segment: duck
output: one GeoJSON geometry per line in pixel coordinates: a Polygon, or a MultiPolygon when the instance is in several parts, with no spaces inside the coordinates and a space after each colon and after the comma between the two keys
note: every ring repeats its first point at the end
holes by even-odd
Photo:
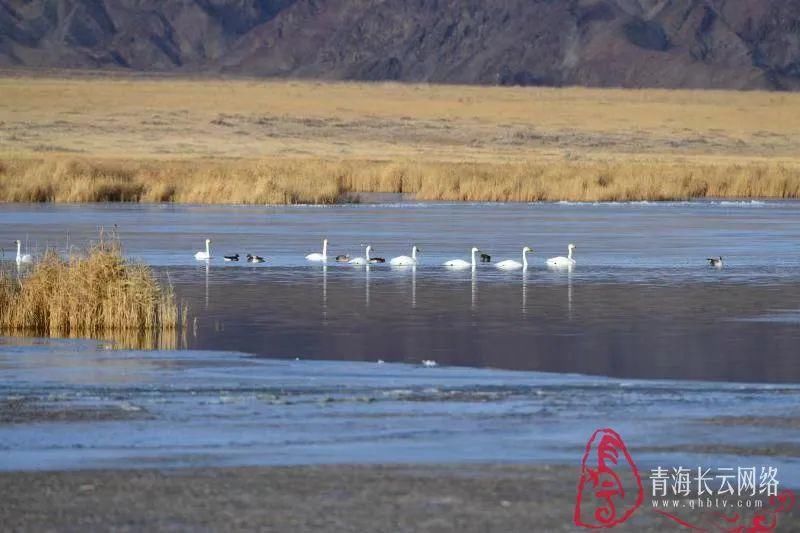
{"type": "Polygon", "coordinates": [[[17,247],[16,262],[18,265],[24,263],[32,263],[34,258],[29,254],[21,254],[21,240],[14,240],[17,247]]]}
{"type": "Polygon", "coordinates": [[[568,256],[566,257],[560,256],[547,259],[546,264],[548,267],[555,268],[560,268],[571,267],[575,266],[576,262],[573,258],[573,252],[576,248],[575,245],[570,243],[568,246],[568,256]]]}
{"type": "Polygon", "coordinates": [[[710,266],[717,268],[722,268],[724,265],[723,257],[721,256],[720,256],[716,258],[707,258],[707,262],[708,261],[710,266]]]}
{"type": "Polygon", "coordinates": [[[485,253],[481,253],[480,256],[480,261],[484,263],[488,263],[491,262],[491,255],[485,253]]]}
{"type": "Polygon", "coordinates": [[[405,266],[416,265],[418,262],[417,257],[417,253],[421,252],[416,245],[412,246],[411,257],[402,255],[391,259],[390,264],[394,266],[405,266]]]}
{"type": "Polygon", "coordinates": [[[335,257],[335,261],[340,263],[344,262],[345,263],[350,261],[351,260],[350,256],[346,254],[341,254],[343,255],[338,255],[335,257]]]}
{"type": "Polygon", "coordinates": [[[474,269],[476,266],[476,253],[481,251],[476,247],[471,248],[471,263],[461,259],[456,259],[445,262],[443,266],[454,269],[463,269],[472,267],[474,269]]]}
{"type": "Polygon", "coordinates": [[[327,238],[323,240],[323,246],[322,253],[311,253],[306,255],[305,259],[309,261],[320,262],[327,262],[327,254],[328,242],[327,238]]]}
{"type": "Polygon", "coordinates": [[[196,260],[207,260],[211,259],[211,254],[210,249],[211,239],[205,239],[205,251],[198,251],[194,256],[196,260]]]}
{"type": "Polygon", "coordinates": [[[247,261],[251,263],[261,263],[266,262],[264,258],[257,255],[255,255],[247,254],[247,261]]]}
{"type": "Polygon", "coordinates": [[[238,262],[239,260],[239,253],[232,255],[227,255],[223,256],[225,262],[238,262]]]}
{"type": "Polygon", "coordinates": [[[510,270],[527,269],[528,265],[527,254],[533,252],[532,248],[525,246],[522,250],[522,263],[516,261],[511,259],[505,260],[495,264],[496,268],[503,270],[510,270]]]}

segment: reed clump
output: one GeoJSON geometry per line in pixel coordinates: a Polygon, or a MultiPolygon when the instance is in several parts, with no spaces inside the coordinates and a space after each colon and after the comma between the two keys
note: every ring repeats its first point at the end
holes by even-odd
{"type": "Polygon", "coordinates": [[[82,337],[121,340],[126,347],[141,347],[176,344],[170,341],[185,324],[187,316],[187,308],[178,305],[172,287],[162,287],[150,269],[144,265],[124,260],[119,243],[115,241],[102,241],[82,253],[76,253],[65,259],[53,251],[46,252],[42,258],[32,266],[31,271],[18,276],[8,271],[0,272],[0,329],[7,334],[18,334],[31,336],[82,337]]]}
{"type": "Polygon", "coordinates": [[[245,161],[197,160],[171,161],[149,160],[113,160],[51,156],[36,158],[0,157],[0,202],[164,202],[210,204],[330,204],[342,201],[349,193],[411,193],[421,200],[525,202],[538,201],[654,201],[705,198],[800,198],[800,165],[765,161],[744,163],[646,160],[564,160],[480,163],[402,160],[374,160],[276,159],[245,161]]]}

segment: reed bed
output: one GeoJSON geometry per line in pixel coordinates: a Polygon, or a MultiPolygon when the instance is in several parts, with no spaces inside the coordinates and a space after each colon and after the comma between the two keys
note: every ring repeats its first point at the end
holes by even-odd
{"type": "Polygon", "coordinates": [[[620,160],[604,161],[555,161],[504,163],[454,163],[448,162],[299,159],[276,159],[252,161],[191,161],[123,160],[47,156],[38,158],[0,158],[0,202],[164,202],[210,204],[333,204],[361,193],[411,193],[421,200],[465,201],[657,201],[715,197],[738,198],[800,198],[800,166],[779,162],[719,163],[620,160]]]}
{"type": "Polygon", "coordinates": [[[125,347],[175,347],[179,329],[184,329],[187,317],[187,308],[178,305],[171,287],[162,287],[150,269],[145,265],[129,262],[124,259],[118,241],[102,241],[82,253],[76,253],[65,259],[50,250],[26,272],[17,275],[8,271],[0,271],[0,329],[4,334],[61,337],[85,337],[118,341],[125,347]]]}

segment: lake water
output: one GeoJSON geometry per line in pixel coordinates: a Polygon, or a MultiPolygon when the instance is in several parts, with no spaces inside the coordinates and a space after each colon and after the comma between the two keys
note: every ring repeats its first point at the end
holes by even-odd
{"type": "Polygon", "coordinates": [[[225,352],[165,351],[159,352],[113,351],[95,342],[68,340],[24,342],[0,338],[0,381],[4,401],[27,401],[42,409],[65,413],[67,419],[35,423],[0,424],[0,470],[154,467],[267,464],[468,462],[555,463],[577,466],[586,441],[596,427],[612,427],[625,437],[639,465],[778,466],[782,483],[800,484],[800,465],[794,457],[741,456],[743,452],[709,453],[705,447],[720,445],[765,450],[799,442],[799,427],[708,424],[709,417],[731,416],[763,418],[765,414],[794,414],[800,401],[800,386],[750,385],[697,382],[623,380],[575,375],[384,363],[272,360],[225,352]],[[98,413],[70,420],[69,413],[98,413]]]}
{"type": "MultiPolygon", "coordinates": [[[[189,306],[190,328],[176,344],[187,351],[108,351],[106,343],[79,341],[26,342],[7,338],[0,347],[0,395],[63,406],[106,405],[148,414],[146,418],[122,421],[15,424],[0,427],[5,469],[153,464],[227,464],[374,461],[570,461],[597,424],[612,425],[643,449],[718,442],[744,446],[798,442],[799,430],[743,426],[724,428],[697,422],[715,416],[797,415],[800,362],[800,202],[747,202],[631,204],[373,204],[314,207],[87,205],[5,205],[0,208],[0,239],[10,260],[13,239],[22,239],[31,252],[82,246],[97,238],[100,228],[118,231],[128,255],[153,265],[189,306]],[[359,255],[367,242],[379,256],[409,255],[412,243],[423,249],[419,267],[308,265],[303,256],[320,249],[323,236],[330,240],[329,254],[359,255]],[[455,273],[439,266],[447,259],[468,258],[470,247],[477,246],[497,259],[518,258],[525,244],[535,249],[528,272],[499,272],[490,263],[455,273]],[[569,242],[576,243],[577,266],[569,273],[545,269],[545,258],[565,254],[569,242]],[[223,263],[222,254],[259,254],[269,259],[264,265],[223,263]],[[193,260],[206,237],[213,239],[211,264],[193,260]],[[725,269],[708,268],[705,257],[724,255],[725,269]],[[437,360],[436,369],[420,366],[422,360],[437,360]]],[[[687,452],[642,451],[645,462],[687,458],[687,452]]],[[[796,460],[769,458],[795,474],[796,460]]]]}

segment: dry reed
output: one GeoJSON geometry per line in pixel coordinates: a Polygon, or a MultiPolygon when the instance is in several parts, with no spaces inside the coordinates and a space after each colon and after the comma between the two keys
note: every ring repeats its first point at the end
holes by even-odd
{"type": "Polygon", "coordinates": [[[355,193],[410,193],[423,200],[472,201],[654,201],[716,197],[739,198],[800,198],[800,166],[775,162],[719,163],[620,160],[602,161],[556,161],[505,163],[451,163],[445,162],[297,159],[278,159],[255,161],[206,161],[114,160],[51,156],[36,158],[0,158],[0,202],[164,202],[214,204],[331,204],[355,193]]]}
{"type": "Polygon", "coordinates": [[[187,308],[178,305],[171,287],[162,288],[150,269],[145,265],[127,262],[123,257],[118,241],[102,241],[83,253],[64,259],[51,250],[31,267],[31,271],[18,277],[8,271],[0,272],[0,328],[4,333],[35,336],[72,337],[88,337],[120,341],[124,347],[157,347],[174,345],[178,330],[186,323],[187,308]]]}

